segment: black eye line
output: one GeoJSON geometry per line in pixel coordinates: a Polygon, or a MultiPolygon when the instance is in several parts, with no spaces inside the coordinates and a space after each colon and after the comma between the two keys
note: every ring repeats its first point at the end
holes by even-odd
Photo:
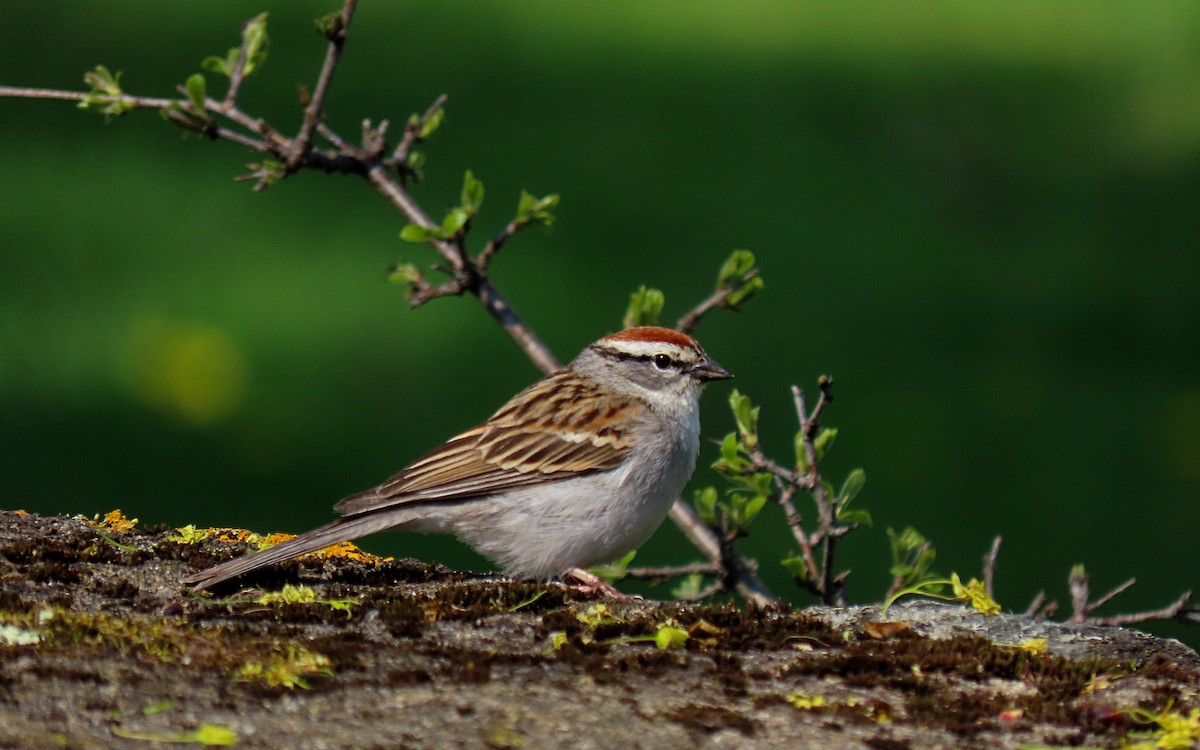
{"type": "MultiPolygon", "coordinates": [[[[662,353],[654,354],[633,354],[612,349],[605,347],[596,347],[597,352],[621,361],[636,361],[654,364],[654,360],[660,356],[666,356],[669,362],[668,368],[676,369],[682,372],[689,372],[692,368],[682,361],[668,355],[662,353]]],[[[660,368],[655,364],[656,369],[665,370],[666,368],[660,368]]]]}

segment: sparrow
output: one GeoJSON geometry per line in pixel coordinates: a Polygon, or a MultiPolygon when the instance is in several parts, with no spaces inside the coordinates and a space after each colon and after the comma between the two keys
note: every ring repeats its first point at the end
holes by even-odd
{"type": "Polygon", "coordinates": [[[345,498],[334,506],[341,518],[273,547],[214,566],[185,580],[197,590],[337,543],[388,530],[453,534],[514,577],[545,580],[617,558],[645,542],[662,522],[694,470],[699,447],[699,399],[705,383],[733,377],[690,336],[672,329],[642,325],[611,334],[587,346],[568,366],[547,375],[512,398],[486,421],[457,435],[374,488],[345,498]]]}

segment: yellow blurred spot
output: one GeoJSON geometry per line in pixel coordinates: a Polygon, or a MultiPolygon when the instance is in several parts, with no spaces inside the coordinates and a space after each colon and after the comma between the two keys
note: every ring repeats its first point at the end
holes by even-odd
{"type": "Polygon", "coordinates": [[[128,366],[134,391],[143,401],[183,421],[198,425],[212,424],[234,412],[243,401],[247,383],[247,369],[244,356],[234,340],[223,330],[202,322],[170,320],[156,317],[139,321],[132,332],[128,366]]]}

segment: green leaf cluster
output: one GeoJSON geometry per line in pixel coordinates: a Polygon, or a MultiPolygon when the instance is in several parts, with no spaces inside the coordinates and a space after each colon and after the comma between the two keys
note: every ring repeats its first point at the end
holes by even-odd
{"type": "Polygon", "coordinates": [[[759,407],[753,405],[749,398],[734,388],[728,401],[738,430],[725,436],[720,446],[720,458],[712,465],[734,485],[726,490],[724,498],[719,498],[715,488],[705,488],[697,492],[694,501],[697,512],[708,525],[719,526],[723,518],[734,530],[743,531],[761,511],[767,502],[775,498],[774,476],[768,472],[754,470],[750,454],[758,447],[758,425],[759,407]]]}
{"type": "Polygon", "coordinates": [[[848,474],[836,496],[835,503],[835,509],[836,519],[843,524],[872,524],[872,518],[869,512],[864,509],[849,509],[849,504],[858,496],[866,482],[866,472],[861,468],[855,468],[848,474]]]}
{"type": "Polygon", "coordinates": [[[343,31],[345,27],[344,20],[341,11],[333,11],[314,19],[314,25],[320,35],[331,41],[337,38],[343,31]]]}
{"type": "Polygon", "coordinates": [[[99,113],[109,117],[119,116],[135,108],[135,104],[125,101],[114,101],[109,98],[123,96],[123,92],[120,86],[121,71],[113,74],[105,65],[97,65],[95,69],[84,74],[84,82],[91,88],[77,106],[81,109],[99,113]]]}
{"type": "Polygon", "coordinates": [[[630,301],[623,319],[623,326],[627,328],[638,326],[657,324],[665,301],[664,295],[660,290],[643,286],[631,294],[630,301]]]}
{"type": "Polygon", "coordinates": [[[459,205],[449,210],[439,226],[429,226],[413,223],[407,224],[400,232],[401,239],[410,242],[420,243],[438,240],[450,240],[457,239],[469,232],[469,223],[478,213],[482,204],[485,192],[483,183],[474,176],[472,170],[467,170],[464,175],[459,205]]]}
{"type": "Polygon", "coordinates": [[[526,191],[522,190],[518,203],[518,209],[513,221],[518,226],[537,224],[547,227],[551,227],[556,219],[552,209],[556,207],[560,199],[559,194],[549,194],[540,198],[534,196],[526,191]]]}
{"type": "Polygon", "coordinates": [[[724,306],[735,311],[740,310],[742,306],[760,292],[764,286],[762,278],[756,274],[754,253],[748,250],[740,249],[733,251],[720,268],[717,278],[716,290],[728,289],[723,299],[724,306]]]}
{"type": "Polygon", "coordinates": [[[914,528],[910,526],[898,533],[890,527],[887,530],[891,552],[892,562],[889,572],[905,588],[910,588],[941,577],[932,571],[931,567],[936,557],[936,550],[928,540],[914,528]]]}
{"type": "Polygon", "coordinates": [[[204,70],[228,77],[232,77],[244,49],[246,57],[242,72],[243,76],[249,76],[266,62],[269,46],[269,38],[266,27],[268,14],[264,12],[246,22],[242,28],[242,46],[230,48],[224,57],[218,56],[208,56],[201,63],[204,70]]]}
{"type": "Polygon", "coordinates": [[[774,497],[773,477],[768,473],[759,472],[730,478],[736,486],[726,489],[724,497],[712,485],[695,490],[693,496],[693,506],[701,520],[710,527],[720,527],[724,519],[734,531],[743,531],[759,514],[767,502],[774,497]]]}

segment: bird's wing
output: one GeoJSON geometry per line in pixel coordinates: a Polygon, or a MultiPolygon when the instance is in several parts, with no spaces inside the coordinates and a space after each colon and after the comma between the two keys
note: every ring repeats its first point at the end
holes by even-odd
{"type": "Polygon", "coordinates": [[[617,468],[630,448],[628,431],[639,409],[637,402],[615,394],[566,371],[559,371],[537,382],[511,400],[483,424],[459,434],[375,488],[341,500],[334,508],[344,515],[363,513],[401,504],[433,500],[460,499],[490,495],[555,479],[617,468]]]}

